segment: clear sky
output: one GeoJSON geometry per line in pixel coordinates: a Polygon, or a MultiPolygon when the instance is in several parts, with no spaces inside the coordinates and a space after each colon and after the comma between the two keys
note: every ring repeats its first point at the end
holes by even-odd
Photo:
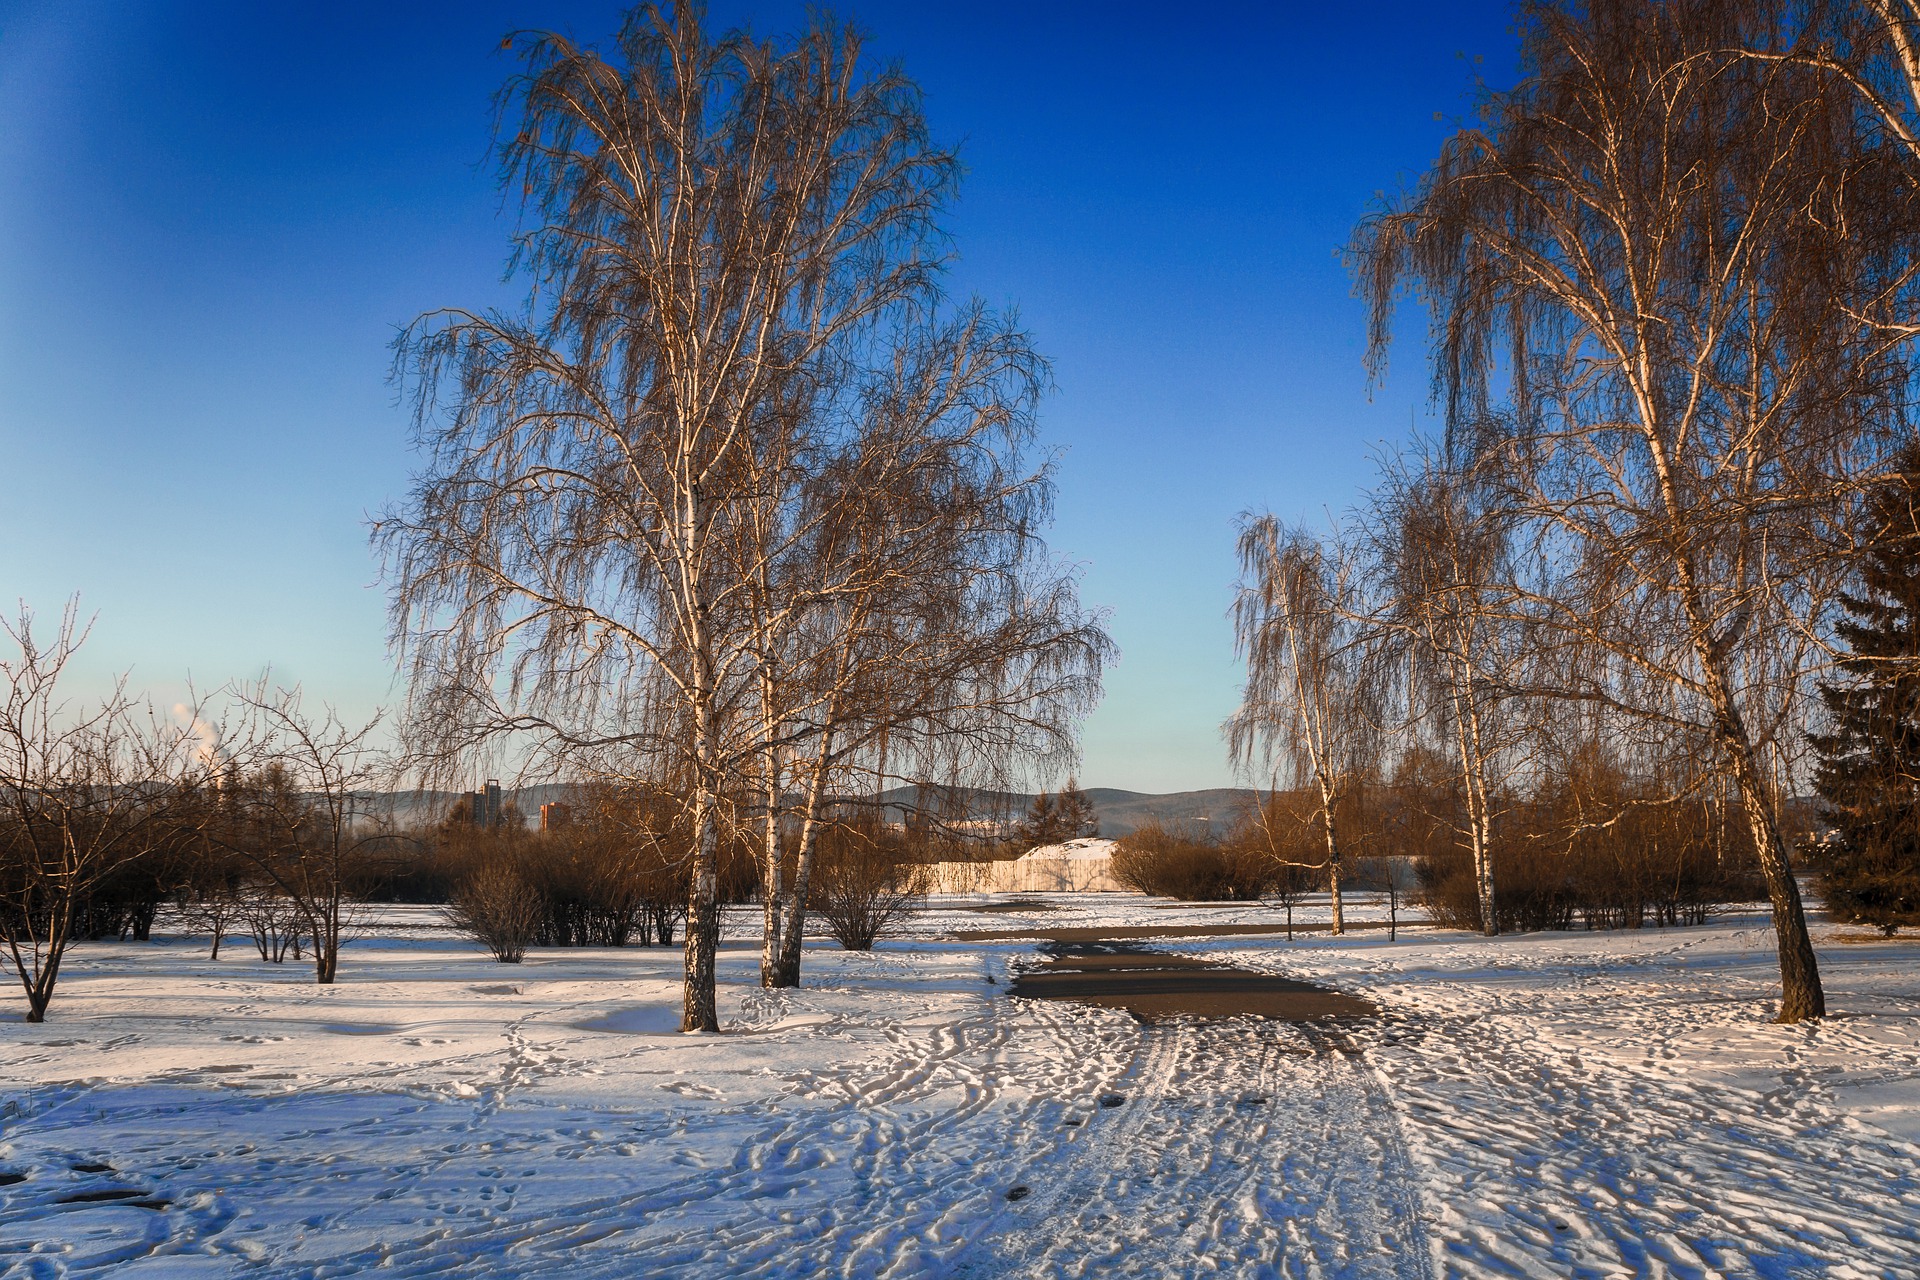
{"type": "MultiPolygon", "coordinates": [[[[326,5],[0,0],[0,603],[22,597],[48,617],[73,592],[100,618],[85,661],[89,680],[121,668],[171,703],[189,676],[204,688],[266,667],[356,715],[397,699],[365,517],[406,488],[405,416],[385,378],[394,328],[429,307],[502,302],[507,229],[485,161],[491,94],[512,68],[497,50],[508,29],[551,28],[589,39],[615,29],[620,5],[545,1],[326,5]]],[[[1410,325],[1391,380],[1369,399],[1361,364],[1363,314],[1335,253],[1373,200],[1415,178],[1472,102],[1472,75],[1509,82],[1514,44],[1505,0],[1431,4],[909,4],[839,5],[922,85],[935,134],[960,143],[969,176],[949,222],[959,252],[951,287],[1017,308],[1056,370],[1042,429],[1063,454],[1053,550],[1084,567],[1083,598],[1106,609],[1122,654],[1084,736],[1083,784],[1165,792],[1232,782],[1218,727],[1238,698],[1230,622],[1235,516],[1251,508],[1307,519],[1346,507],[1371,474],[1371,455],[1427,410],[1421,337],[1410,325]]],[[[799,23],[798,2],[715,3],[711,20],[778,33],[799,23]]]]}

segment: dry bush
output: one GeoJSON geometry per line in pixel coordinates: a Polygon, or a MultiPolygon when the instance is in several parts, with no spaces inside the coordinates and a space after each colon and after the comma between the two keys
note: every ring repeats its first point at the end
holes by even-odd
{"type": "MultiPolygon", "coordinates": [[[[527,945],[565,947],[672,944],[686,916],[690,888],[691,834],[680,798],[652,788],[595,786],[582,788],[568,801],[575,818],[569,826],[537,832],[515,824],[480,829],[452,817],[431,834],[430,850],[407,875],[412,891],[441,882],[451,887],[443,899],[458,907],[463,888],[484,868],[498,864],[511,868],[540,909],[527,945]]],[[[749,901],[757,888],[755,859],[747,837],[727,839],[719,853],[720,901],[749,901]]]]}
{"type": "Polygon", "coordinates": [[[1222,841],[1200,831],[1172,828],[1153,819],[1118,841],[1112,855],[1112,873],[1119,882],[1142,893],[1188,901],[1236,901],[1256,899],[1264,895],[1275,879],[1274,863],[1240,840],[1222,841]]]}
{"type": "Polygon", "coordinates": [[[450,923],[482,943],[499,963],[521,963],[545,916],[544,899],[527,882],[512,861],[501,859],[481,864],[459,886],[445,913],[450,923]]]}
{"type": "Polygon", "coordinates": [[[836,822],[818,834],[811,904],[844,950],[864,951],[924,902],[930,869],[912,856],[904,834],[881,825],[877,819],[865,815],[836,822]]]}
{"type": "MultiPolygon", "coordinates": [[[[1516,807],[1495,845],[1495,908],[1500,931],[1633,928],[1704,923],[1717,905],[1761,899],[1766,893],[1743,822],[1727,823],[1711,804],[1699,801],[1638,801],[1586,822],[1564,807],[1564,796],[1516,807]]],[[[1424,855],[1417,863],[1422,901],[1435,924],[1480,931],[1483,921],[1470,861],[1463,848],[1424,855]]]]}

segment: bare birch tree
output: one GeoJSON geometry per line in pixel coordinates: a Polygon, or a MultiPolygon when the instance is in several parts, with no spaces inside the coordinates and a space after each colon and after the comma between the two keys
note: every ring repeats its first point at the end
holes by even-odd
{"type": "Polygon", "coordinates": [[[926,298],[937,263],[933,219],[957,173],[952,155],[928,142],[916,89],[896,73],[868,71],[855,33],[819,17],[790,45],[707,35],[697,10],[647,7],[630,16],[609,56],[545,34],[520,41],[529,69],[509,87],[502,151],[505,188],[522,196],[531,219],[516,260],[535,286],[526,318],[444,312],[418,321],[400,345],[430,466],[406,507],[376,527],[395,582],[393,628],[413,677],[413,740],[442,761],[513,732],[532,732],[555,754],[688,778],[693,873],[687,926],[685,1028],[715,1031],[716,862],[723,802],[757,773],[774,809],[788,781],[769,731],[792,679],[761,662],[787,642],[794,606],[772,568],[813,525],[773,515],[832,444],[809,434],[837,429],[820,411],[885,316],[926,298]]]}
{"type": "Polygon", "coordinates": [[[1228,724],[1230,750],[1237,763],[1279,762],[1297,787],[1309,788],[1317,802],[1316,823],[1322,833],[1335,934],[1345,932],[1340,872],[1350,853],[1343,843],[1340,819],[1345,798],[1362,782],[1378,732],[1379,678],[1367,660],[1367,638],[1360,617],[1357,565],[1350,549],[1337,539],[1325,543],[1303,528],[1283,526],[1270,515],[1245,520],[1239,543],[1243,582],[1234,609],[1236,644],[1248,665],[1240,707],[1228,724]]]}
{"type": "Polygon", "coordinates": [[[1051,561],[1040,537],[1052,495],[1051,465],[1024,466],[1045,371],[1021,332],[975,304],[947,323],[911,326],[890,338],[888,363],[871,377],[859,400],[861,427],[847,451],[821,470],[804,509],[815,513],[796,564],[786,670],[797,682],[781,738],[794,764],[796,841],[791,881],[781,881],[772,855],[763,887],[783,891],[781,910],[769,910],[763,980],[776,987],[797,984],[808,891],[823,805],[836,791],[877,790],[900,778],[994,784],[1022,765],[1069,755],[1077,722],[1098,696],[1101,667],[1113,649],[1097,618],[1080,608],[1071,571],[1051,561]]]}
{"type": "Polygon", "coordinates": [[[1456,135],[1409,202],[1364,224],[1354,254],[1373,317],[1371,359],[1381,369],[1396,292],[1410,285],[1432,310],[1436,389],[1452,430],[1506,475],[1504,502],[1529,531],[1527,554],[1550,566],[1555,587],[1528,594],[1523,605],[1560,657],[1557,696],[1602,704],[1678,733],[1703,733],[1737,784],[1770,892],[1782,974],[1782,1022],[1822,1015],[1823,995],[1781,824],[1782,787],[1761,720],[1791,692],[1752,677],[1780,671],[1750,658],[1818,625],[1819,577],[1832,571],[1831,524],[1845,521],[1858,472],[1878,452],[1894,365],[1863,307],[1875,296],[1861,241],[1848,235],[1848,180],[1863,170],[1852,113],[1815,69],[1740,55],[1767,40],[1765,9],[1719,0],[1607,0],[1572,11],[1530,4],[1521,24],[1526,81],[1485,104],[1485,127],[1456,135]],[[1493,392],[1505,384],[1512,411],[1496,415],[1493,392]]]}
{"type": "Polygon", "coordinates": [[[1471,855],[1484,933],[1497,935],[1493,832],[1505,783],[1520,763],[1515,757],[1524,726],[1516,693],[1525,650],[1520,617],[1506,593],[1512,578],[1501,515],[1472,473],[1448,467],[1429,445],[1387,461],[1381,485],[1368,502],[1370,560],[1379,577],[1373,621],[1407,665],[1406,712],[1412,725],[1426,719],[1451,748],[1464,800],[1464,837],[1471,855]]]}

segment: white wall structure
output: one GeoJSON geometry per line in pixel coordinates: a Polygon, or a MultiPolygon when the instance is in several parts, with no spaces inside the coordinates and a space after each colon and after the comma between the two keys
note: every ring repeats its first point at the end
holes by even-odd
{"type": "Polygon", "coordinates": [[[1132,892],[1112,877],[1111,858],[1115,840],[1092,837],[1036,848],[1016,859],[990,862],[942,862],[933,867],[935,892],[1132,892]]]}

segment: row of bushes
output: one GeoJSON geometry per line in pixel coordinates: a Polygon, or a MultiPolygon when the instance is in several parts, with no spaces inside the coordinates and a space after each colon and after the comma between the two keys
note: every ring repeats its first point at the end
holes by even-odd
{"type": "MultiPolygon", "coordinates": [[[[552,832],[465,829],[452,824],[440,834],[438,872],[449,884],[447,917],[504,962],[518,962],[532,946],[612,946],[672,942],[688,897],[688,847],[670,819],[655,825],[634,821],[633,810],[612,811],[602,806],[585,823],[552,832]]],[[[912,853],[910,836],[867,813],[855,813],[824,825],[816,837],[810,908],[845,949],[865,950],[924,899],[929,868],[912,853]]],[[[721,861],[722,901],[746,902],[761,889],[755,851],[743,837],[723,843],[721,861]]]]}
{"type": "MultiPolygon", "coordinates": [[[[1560,789],[1530,803],[1508,802],[1492,855],[1496,927],[1507,931],[1634,928],[1702,923],[1721,904],[1753,901],[1765,896],[1747,828],[1712,800],[1661,800],[1603,774],[1611,789],[1600,795],[1592,776],[1570,777],[1560,789]]],[[[1112,861],[1116,880],[1141,892],[1190,901],[1275,900],[1289,909],[1301,893],[1330,888],[1324,829],[1314,798],[1296,793],[1271,797],[1261,810],[1249,810],[1224,834],[1150,823],[1118,841],[1112,861]]],[[[1398,888],[1398,866],[1414,869],[1417,902],[1436,925],[1479,931],[1484,924],[1470,855],[1460,841],[1458,806],[1445,787],[1381,787],[1351,791],[1335,814],[1346,852],[1339,878],[1349,887],[1398,888]]]]}
{"type": "Polygon", "coordinates": [[[1256,847],[1238,830],[1223,840],[1202,829],[1183,829],[1151,821],[1116,842],[1110,868],[1115,879],[1138,892],[1186,901],[1248,901],[1267,897],[1277,889],[1302,878],[1303,868],[1286,866],[1256,847]]]}

